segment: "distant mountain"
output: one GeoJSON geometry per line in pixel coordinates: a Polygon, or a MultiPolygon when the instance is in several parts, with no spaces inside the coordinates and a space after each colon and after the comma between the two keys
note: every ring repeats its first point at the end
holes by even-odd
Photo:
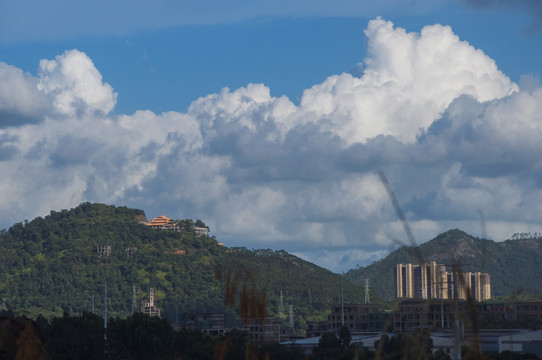
{"type": "MultiPolygon", "coordinates": [[[[44,218],[39,217],[29,222],[17,223],[7,230],[0,231],[0,307],[4,301],[8,306],[32,316],[43,314],[47,316],[58,315],[65,311],[72,313],[91,311],[93,300],[96,313],[102,314],[104,285],[108,283],[108,307],[113,316],[131,313],[134,285],[136,289],[136,304],[147,301],[149,288],[155,288],[157,304],[172,322],[178,317],[181,321],[201,312],[220,311],[224,310],[224,283],[216,278],[216,273],[224,273],[232,269],[243,269],[243,279],[248,273],[258,290],[266,291],[267,312],[273,316],[279,312],[281,290],[283,294],[284,312],[288,315],[291,304],[299,327],[303,327],[304,320],[325,320],[331,304],[340,302],[341,276],[282,251],[221,247],[214,237],[204,236],[199,237],[192,231],[175,232],[153,229],[140,223],[146,217],[142,210],[98,204],[85,203],[71,210],[53,211],[44,218]],[[111,255],[98,255],[97,248],[104,245],[111,246],[111,255]]],[[[363,300],[363,290],[345,280],[344,295],[346,302],[359,302],[363,300]]]]}
{"type": "Polygon", "coordinates": [[[383,259],[363,268],[353,269],[346,273],[346,278],[359,285],[365,284],[365,279],[369,279],[371,288],[380,296],[386,299],[394,298],[393,271],[396,263],[417,263],[434,260],[438,263],[445,264],[465,264],[460,266],[463,271],[478,271],[490,273],[491,278],[492,296],[502,296],[517,293],[542,293],[542,239],[537,235],[533,237],[529,234],[525,234],[514,240],[507,240],[503,242],[497,242],[473,237],[460,230],[455,229],[446,232],[427,242],[416,247],[406,246],[399,248],[383,259]]]}

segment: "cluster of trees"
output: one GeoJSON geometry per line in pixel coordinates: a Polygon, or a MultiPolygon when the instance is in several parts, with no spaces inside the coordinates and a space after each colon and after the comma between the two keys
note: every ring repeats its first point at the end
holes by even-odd
{"type": "Polygon", "coordinates": [[[182,231],[194,232],[195,227],[203,228],[207,228],[209,231],[209,226],[206,225],[203,221],[198,219],[195,223],[192,219],[183,219],[181,220],[177,220],[175,221],[176,223],[182,231]]]}
{"type": "Polygon", "coordinates": [[[61,317],[53,318],[49,323],[41,316],[35,321],[19,318],[6,314],[0,317],[0,358],[12,359],[59,360],[79,359],[83,360],[108,359],[124,359],[145,360],[150,359],[219,360],[258,359],[269,359],[300,360],[305,359],[302,350],[296,346],[281,346],[277,344],[261,344],[253,343],[245,332],[234,330],[227,335],[214,337],[196,330],[185,329],[175,332],[166,320],[137,313],[129,317],[110,319],[105,330],[103,318],[91,313],[86,313],[75,317],[64,313],[61,317]]]}
{"type": "MultiPolygon", "coordinates": [[[[380,359],[395,360],[450,360],[449,356],[441,350],[432,353],[432,341],[428,333],[422,332],[415,334],[397,334],[392,337],[382,333],[380,340],[375,342],[373,351],[353,342],[348,327],[342,326],[338,334],[327,332],[322,335],[316,347],[306,354],[302,348],[294,343],[288,345],[255,343],[246,332],[234,329],[225,335],[213,336],[191,329],[173,330],[167,320],[136,313],[126,318],[110,318],[105,329],[103,318],[91,313],[85,313],[80,316],[71,316],[66,313],[49,321],[40,316],[34,321],[24,318],[16,318],[13,313],[2,311],[0,315],[0,358],[5,359],[63,360],[74,359],[90,360],[99,359],[138,359],[231,360],[245,359],[256,360],[260,359],[273,360],[376,360],[380,359]]],[[[537,360],[537,355],[513,353],[508,351],[498,354],[486,355],[464,346],[461,350],[462,358],[468,360],[537,360]]]]}

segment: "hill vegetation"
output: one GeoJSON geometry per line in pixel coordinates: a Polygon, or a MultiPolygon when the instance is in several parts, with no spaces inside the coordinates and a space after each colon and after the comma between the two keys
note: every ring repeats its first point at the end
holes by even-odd
{"type": "MultiPolygon", "coordinates": [[[[108,283],[108,307],[113,316],[129,315],[132,309],[132,290],[135,286],[137,307],[148,298],[149,287],[156,288],[156,303],[170,321],[184,323],[205,312],[225,312],[227,324],[239,324],[239,308],[225,309],[225,273],[235,274],[240,280],[250,277],[251,283],[263,296],[266,313],[283,319],[286,325],[290,305],[293,306],[296,328],[303,330],[306,321],[325,321],[331,305],[340,303],[342,277],[281,250],[254,250],[221,246],[214,237],[205,236],[197,237],[187,224],[206,225],[200,220],[177,220],[183,231],[179,232],[152,229],[140,223],[146,218],[142,210],[98,204],[84,203],[71,210],[51,211],[50,215],[15,224],[7,230],[0,230],[0,302],[24,315],[34,318],[41,314],[47,317],[90,312],[94,306],[96,314],[102,313],[104,284],[108,283]],[[101,245],[111,245],[111,256],[98,256],[97,249],[101,245]],[[280,304],[281,291],[283,295],[282,314],[280,304]]],[[[348,271],[344,281],[344,302],[359,303],[365,299],[363,291],[366,277],[371,281],[371,299],[393,299],[393,268],[396,263],[415,263],[434,260],[443,264],[461,263],[463,271],[481,271],[490,273],[492,281],[492,295],[496,297],[524,293],[542,293],[542,268],[537,264],[542,255],[542,237],[523,234],[501,243],[475,238],[459,230],[451,230],[417,247],[401,247],[385,258],[366,267],[348,271]]]]}
{"type": "MultiPolygon", "coordinates": [[[[325,320],[331,304],[340,302],[341,276],[282,251],[222,247],[213,237],[205,236],[198,237],[191,231],[174,232],[152,229],[140,223],[146,217],[142,210],[98,204],[84,203],[71,210],[53,211],[46,218],[39,217],[29,222],[17,223],[7,230],[0,231],[0,302],[24,315],[36,318],[40,313],[46,317],[59,316],[64,312],[75,314],[92,311],[93,303],[96,313],[102,314],[104,285],[108,285],[108,308],[113,316],[129,315],[132,308],[132,288],[136,288],[137,306],[148,299],[148,292],[151,287],[156,289],[156,301],[162,312],[171,322],[185,322],[204,312],[225,311],[227,322],[236,323],[235,310],[224,309],[224,283],[216,277],[217,272],[240,267],[254,279],[254,285],[265,291],[267,313],[278,316],[281,290],[286,313],[292,304],[297,327],[303,329],[305,320],[325,320]],[[99,245],[111,245],[111,256],[97,255],[99,245]]],[[[345,280],[344,287],[345,301],[358,302],[363,298],[362,290],[345,280]]],[[[180,225],[194,222],[178,220],[180,225]]],[[[205,226],[199,219],[196,224],[205,226]]]]}
{"type": "Polygon", "coordinates": [[[441,234],[429,241],[416,247],[406,246],[399,248],[383,259],[363,268],[352,269],[345,276],[355,284],[362,285],[367,277],[374,291],[381,297],[390,300],[394,297],[393,272],[396,263],[420,263],[434,260],[441,264],[458,264],[463,271],[478,271],[490,273],[492,296],[503,296],[512,294],[531,293],[542,293],[542,269],[539,265],[542,257],[542,238],[536,234],[520,234],[509,240],[498,242],[473,237],[460,230],[454,229],[441,234]]]}

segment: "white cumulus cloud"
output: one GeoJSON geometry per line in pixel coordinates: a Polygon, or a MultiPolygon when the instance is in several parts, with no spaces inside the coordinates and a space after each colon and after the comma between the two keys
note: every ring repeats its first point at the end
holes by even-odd
{"type": "Polygon", "coordinates": [[[403,29],[394,27],[391,22],[378,18],[370,22],[365,32],[368,39],[367,58],[364,62],[363,75],[358,78],[348,74],[336,75],[304,92],[302,100],[303,111],[313,112],[316,117],[329,119],[329,130],[349,142],[362,142],[379,135],[391,135],[405,142],[414,142],[421,130],[425,130],[448,106],[458,95],[469,94],[481,102],[505,96],[518,90],[517,86],[497,68],[495,62],[481,51],[462,41],[452,31],[450,27],[439,25],[425,26],[420,33],[408,33],[403,29]]]}
{"type": "Polygon", "coordinates": [[[91,59],[85,54],[77,50],[71,50],[57,56],[55,60],[47,60],[45,59],[40,61],[40,80],[37,88],[53,97],[53,103],[57,111],[63,114],[74,116],[77,112],[86,111],[93,112],[98,111],[108,114],[115,106],[117,94],[113,92],[112,87],[106,83],[102,83],[102,77],[99,71],[95,67],[91,59]]]}

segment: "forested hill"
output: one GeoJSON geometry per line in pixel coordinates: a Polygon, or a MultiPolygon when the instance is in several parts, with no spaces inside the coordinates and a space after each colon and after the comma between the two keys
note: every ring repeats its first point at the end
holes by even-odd
{"type": "Polygon", "coordinates": [[[348,279],[362,286],[366,278],[370,279],[373,288],[376,293],[386,299],[392,299],[394,295],[393,273],[395,264],[400,263],[416,263],[434,260],[442,264],[459,264],[463,271],[478,271],[490,273],[491,279],[492,296],[502,296],[517,293],[542,293],[542,268],[540,264],[542,257],[542,239],[540,235],[520,234],[513,239],[502,242],[497,242],[473,237],[460,230],[455,229],[441,234],[429,241],[416,247],[405,246],[394,251],[385,258],[367,267],[351,270],[345,275],[348,279]]]}
{"type": "MultiPolygon", "coordinates": [[[[259,288],[267,290],[267,312],[272,315],[279,311],[279,297],[282,290],[285,313],[292,304],[296,319],[302,327],[302,319],[324,319],[332,303],[340,302],[341,277],[283,251],[232,249],[219,245],[214,237],[198,237],[191,231],[174,232],[152,229],[140,223],[145,217],[144,211],[100,204],[85,203],[71,210],[53,211],[48,216],[17,224],[0,232],[0,305],[4,302],[10,307],[31,316],[91,311],[93,298],[96,312],[102,313],[104,284],[108,283],[108,309],[115,315],[128,314],[132,307],[132,288],[136,288],[137,306],[148,299],[148,292],[151,287],[156,289],[157,304],[171,321],[187,319],[197,313],[222,310],[224,306],[224,284],[216,278],[216,270],[225,271],[237,267],[249,273],[259,288]],[[98,256],[96,248],[101,245],[111,245],[111,256],[98,256]],[[128,255],[126,248],[133,249],[128,255]]],[[[345,280],[344,289],[345,301],[358,302],[363,300],[362,290],[345,280]]]]}

